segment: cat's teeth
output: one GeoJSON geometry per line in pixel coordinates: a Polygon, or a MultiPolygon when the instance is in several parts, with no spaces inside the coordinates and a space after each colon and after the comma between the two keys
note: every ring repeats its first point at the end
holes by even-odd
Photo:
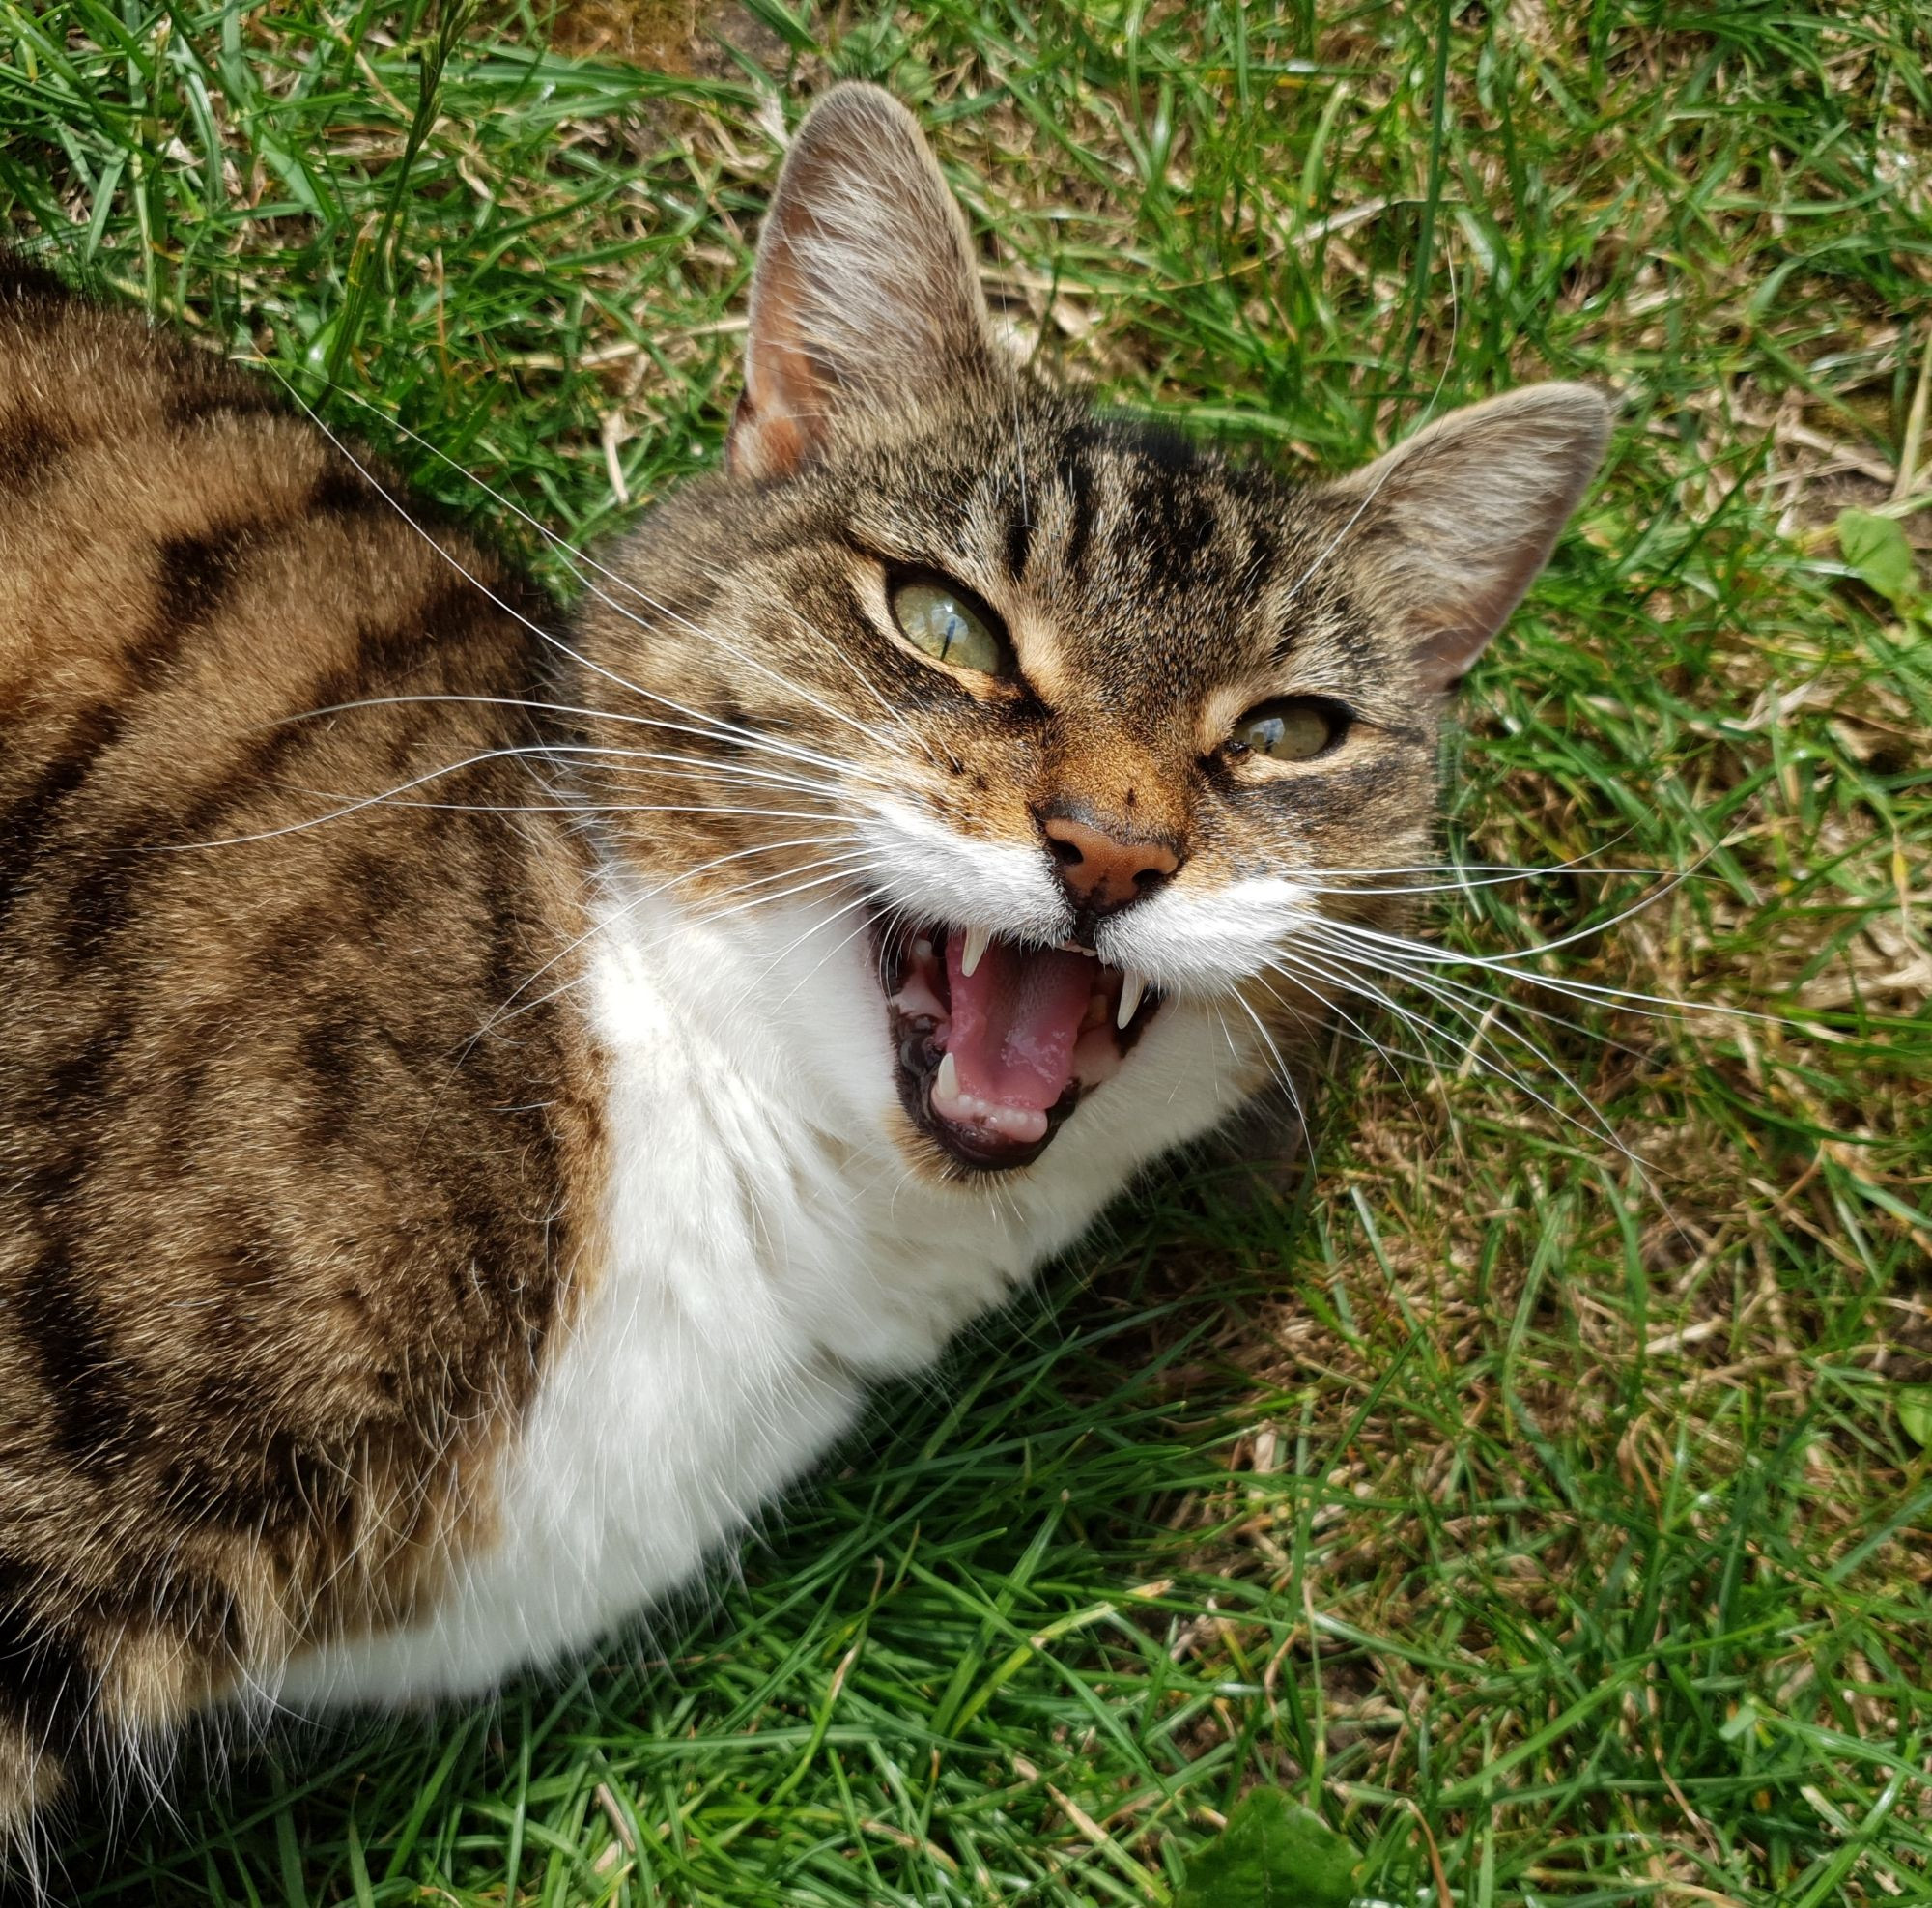
{"type": "Polygon", "coordinates": [[[989,944],[991,936],[988,930],[978,926],[967,929],[964,939],[961,957],[961,974],[969,978],[974,974],[989,944]]]}
{"type": "Polygon", "coordinates": [[[1116,1027],[1123,1032],[1131,1020],[1143,997],[1145,983],[1141,977],[1131,971],[1123,971],[1122,985],[1116,1015],[1116,1027]]]}
{"type": "Polygon", "coordinates": [[[942,1058],[935,1079],[935,1097],[941,1097],[950,1103],[957,1103],[960,1098],[960,1093],[955,1057],[949,1051],[942,1058]]]}

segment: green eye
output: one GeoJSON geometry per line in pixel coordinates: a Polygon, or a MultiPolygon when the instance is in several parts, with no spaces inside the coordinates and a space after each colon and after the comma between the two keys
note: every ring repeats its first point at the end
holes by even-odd
{"type": "Polygon", "coordinates": [[[1290,698],[1264,704],[1243,715],[1229,738],[1237,751],[1259,753],[1283,761],[1306,761],[1321,755],[1340,741],[1350,725],[1350,713],[1339,705],[1316,698],[1290,698]]]}
{"type": "Polygon", "coordinates": [[[987,674],[1003,674],[1009,664],[1009,651],[1004,638],[978,612],[942,585],[913,582],[899,586],[890,598],[894,615],[905,637],[915,647],[938,661],[987,674]]]}

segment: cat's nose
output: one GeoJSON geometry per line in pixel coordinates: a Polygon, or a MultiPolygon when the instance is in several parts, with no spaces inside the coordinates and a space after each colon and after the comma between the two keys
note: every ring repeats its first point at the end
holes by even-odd
{"type": "Polygon", "coordinates": [[[1078,913],[1091,916],[1112,912],[1157,889],[1178,870],[1181,859],[1174,849],[1159,840],[1114,832],[1068,815],[1049,815],[1041,824],[1061,879],[1078,913]]]}

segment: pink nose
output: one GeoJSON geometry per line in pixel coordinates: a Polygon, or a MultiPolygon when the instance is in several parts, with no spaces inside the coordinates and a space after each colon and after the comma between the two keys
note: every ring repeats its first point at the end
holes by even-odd
{"type": "Polygon", "coordinates": [[[1125,840],[1066,816],[1045,820],[1042,830],[1059,867],[1060,877],[1078,910],[1084,913],[1104,913],[1118,909],[1154,890],[1179,868],[1179,856],[1159,842],[1144,840],[1125,840]]]}

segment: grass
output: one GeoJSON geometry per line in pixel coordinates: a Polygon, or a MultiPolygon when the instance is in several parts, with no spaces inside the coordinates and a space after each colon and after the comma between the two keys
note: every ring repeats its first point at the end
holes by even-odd
{"type": "MultiPolygon", "coordinates": [[[[954,0],[913,11],[586,1],[554,19],[514,5],[464,19],[309,0],[277,11],[0,0],[0,208],[77,272],[231,351],[261,356],[457,506],[506,516],[401,426],[575,540],[604,535],[717,450],[730,400],[748,256],[781,119],[832,73],[880,78],[923,110],[984,241],[989,283],[1020,338],[1111,391],[1309,469],[1346,464],[1438,408],[1540,374],[1604,380],[1625,402],[1605,478],[1538,590],[1475,677],[1452,779],[1450,842],[1468,863],[1698,870],[1639,914],[1523,966],[1701,1004],[1653,1016],[1502,982],[1542,1059],[1494,1021],[1470,1059],[1468,1003],[1405,995],[1433,1030],[1433,1063],[1338,1038],[1310,1156],[1265,1178],[1203,1164],[1153,1184],[1039,1298],[964,1344],[936,1381],[883,1400],[871,1428],[691,1606],[566,1683],[519,1687],[484,1712],[268,1744],[170,1785],[177,1816],[75,1826],[63,1854],[72,1899],[104,1903],[1161,1904],[1244,1787],[1276,1782],[1321,1809],[1361,1851],[1364,1898],[1411,1905],[1861,1903],[1932,1900],[1932,1272],[1931,628],[1851,574],[1832,527],[1845,506],[1889,512],[1924,551],[1932,526],[1922,420],[1932,317],[1932,21],[1914,4],[1163,5],[954,0]]],[[[1452,897],[1436,933],[1457,951],[1511,950],[1610,922],[1651,884],[1577,869],[1452,897]]],[[[1383,1048],[1424,1041],[1378,1012],[1363,1024],[1383,1048]]]]}

